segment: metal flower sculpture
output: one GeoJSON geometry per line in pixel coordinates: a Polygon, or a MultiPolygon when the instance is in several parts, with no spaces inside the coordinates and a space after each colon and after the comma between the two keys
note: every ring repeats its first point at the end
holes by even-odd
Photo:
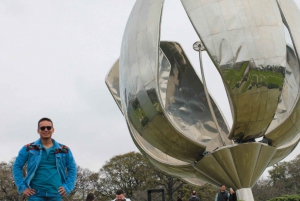
{"type": "Polygon", "coordinates": [[[222,183],[237,190],[239,199],[253,201],[251,189],[266,168],[285,158],[296,146],[300,139],[300,103],[299,96],[300,76],[299,61],[300,43],[300,11],[293,0],[181,0],[187,14],[201,42],[195,44],[194,48],[199,51],[201,64],[201,52],[206,50],[221,76],[227,93],[233,116],[233,124],[230,130],[218,106],[209,94],[203,77],[203,83],[197,75],[180,44],[176,42],[160,41],[160,30],[162,11],[164,0],[137,0],[131,13],[124,33],[120,58],[113,66],[106,77],[106,83],[125,118],[133,140],[142,153],[156,166],[164,171],[196,185],[208,183],[216,185],[222,183]],[[293,42],[291,46],[285,43],[284,25],[288,30],[293,42]],[[256,139],[263,137],[261,141],[256,139]]]}

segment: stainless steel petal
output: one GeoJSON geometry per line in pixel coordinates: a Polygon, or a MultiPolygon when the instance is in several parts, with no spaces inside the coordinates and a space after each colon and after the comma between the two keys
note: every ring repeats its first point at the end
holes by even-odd
{"type": "MultiPolygon", "coordinates": [[[[213,120],[209,107],[203,85],[201,81],[193,68],[180,44],[173,42],[161,42],[160,46],[161,48],[161,64],[159,68],[159,94],[163,103],[165,112],[170,121],[180,132],[194,140],[199,142],[207,147],[206,150],[211,152],[215,149],[224,146],[218,136],[218,130],[213,120]]],[[[220,126],[221,133],[226,140],[226,144],[232,144],[232,141],[228,140],[228,135],[229,131],[227,123],[223,115],[214,101],[212,103],[217,121],[220,126]]]]}
{"type": "Polygon", "coordinates": [[[201,160],[196,164],[196,168],[202,173],[215,180],[225,184],[226,186],[230,186],[236,189],[247,188],[251,188],[266,168],[277,150],[275,148],[262,143],[244,143],[246,144],[233,145],[227,146],[217,150],[211,155],[207,156],[201,160]]]}
{"type": "MultiPolygon", "coordinates": [[[[127,120],[129,130],[131,134],[133,140],[136,145],[139,149],[149,160],[149,161],[162,170],[172,175],[179,177],[188,182],[195,185],[202,185],[208,182],[217,185],[219,184],[204,175],[202,175],[195,170],[190,163],[187,163],[176,159],[166,154],[159,150],[154,147],[143,138],[141,136],[130,122],[128,119],[128,114],[127,116],[125,112],[125,116],[127,120]]],[[[119,78],[119,61],[118,59],[110,70],[106,77],[106,83],[110,91],[118,106],[120,107],[119,78]]]]}
{"type": "Polygon", "coordinates": [[[192,184],[197,185],[202,185],[208,182],[215,185],[218,185],[218,182],[197,171],[193,168],[192,164],[182,161],[176,159],[166,154],[159,150],[154,147],[143,138],[141,136],[127,118],[127,115],[124,116],[127,120],[129,130],[132,138],[135,144],[147,159],[154,165],[163,171],[167,173],[178,177],[192,184]]]}
{"type": "Polygon", "coordinates": [[[278,162],[282,160],[286,157],[295,149],[298,144],[300,140],[300,133],[298,133],[294,140],[289,142],[284,145],[277,148],[276,147],[276,152],[273,157],[271,161],[269,162],[268,166],[272,166],[278,162]]]}
{"type": "Polygon", "coordinates": [[[298,101],[299,97],[298,93],[299,93],[300,80],[299,78],[300,72],[298,61],[294,50],[291,46],[287,45],[287,65],[286,72],[285,81],[282,93],[279,102],[277,110],[272,122],[267,131],[267,133],[271,132],[273,130],[277,127],[287,119],[294,108],[297,101],[298,101]]]}
{"type": "Polygon", "coordinates": [[[298,62],[300,63],[300,57],[299,59],[300,49],[300,21],[299,16],[300,18],[300,12],[299,8],[295,2],[294,0],[277,0],[282,16],[284,23],[288,29],[290,33],[295,49],[296,54],[298,58],[298,62]]]}
{"type": "Polygon", "coordinates": [[[237,185],[236,187],[234,183],[231,179],[226,173],[223,168],[218,162],[212,155],[210,155],[200,160],[196,165],[196,167],[198,171],[217,181],[222,184],[225,184],[226,186],[230,186],[235,189],[239,189],[237,185]]]}
{"type": "Polygon", "coordinates": [[[233,126],[229,136],[229,139],[245,142],[264,135],[275,113],[283,85],[286,62],[284,30],[280,12],[275,0],[266,1],[254,0],[250,1],[246,0],[181,0],[182,3],[194,27],[212,60],[222,76],[230,100],[233,116],[233,126]]]}
{"type": "Polygon", "coordinates": [[[111,68],[108,73],[105,79],[105,82],[115,101],[122,113],[123,113],[121,103],[120,93],[119,80],[119,60],[117,60],[111,68]]]}
{"type": "Polygon", "coordinates": [[[239,176],[236,169],[234,162],[234,158],[233,160],[230,150],[231,149],[223,149],[221,150],[216,152],[215,151],[213,155],[219,163],[229,177],[238,189],[242,187],[239,176]]]}
{"type": "Polygon", "coordinates": [[[201,186],[207,183],[203,183],[203,181],[197,178],[180,178],[185,181],[186,181],[186,182],[196,186],[201,186]]]}
{"type": "Polygon", "coordinates": [[[169,155],[185,161],[191,162],[200,158],[205,150],[205,145],[182,133],[171,123],[163,110],[162,104],[158,95],[158,73],[159,59],[159,50],[160,22],[163,4],[163,0],[154,1],[148,0],[138,0],[135,5],[131,13],[124,33],[121,50],[120,63],[120,92],[123,111],[128,114],[128,120],[142,137],[155,147],[169,155]]]}
{"type": "Polygon", "coordinates": [[[272,159],[276,153],[277,150],[276,150],[272,147],[264,145],[260,147],[260,152],[257,159],[255,168],[251,178],[250,184],[251,188],[253,187],[264,171],[269,164],[270,160],[272,160],[272,159]]]}
{"type": "Polygon", "coordinates": [[[269,140],[269,142],[272,146],[279,147],[286,143],[290,143],[290,141],[294,141],[294,143],[298,143],[298,137],[297,135],[300,131],[297,127],[300,122],[298,112],[300,108],[299,100],[300,102],[300,86],[299,73],[300,69],[297,57],[294,51],[291,47],[287,46],[287,60],[288,66],[287,64],[285,83],[276,114],[265,137],[269,140]]]}
{"type": "MultiPolygon", "coordinates": [[[[293,93],[293,95],[297,97],[295,98],[290,95],[284,96],[282,98],[284,102],[288,102],[287,110],[286,115],[277,115],[275,120],[279,121],[280,125],[278,123],[274,123],[277,127],[266,134],[266,138],[268,138],[273,146],[278,147],[283,146],[287,143],[290,144],[292,143],[296,145],[299,141],[300,123],[300,115],[299,86],[299,71],[300,61],[299,57],[300,45],[300,11],[296,4],[293,0],[285,0],[287,1],[278,0],[278,4],[281,10],[281,13],[285,24],[288,29],[292,39],[295,50],[295,54],[291,48],[288,48],[288,55],[290,55],[290,73],[294,75],[289,77],[288,83],[295,83],[295,87],[288,93],[293,93]],[[296,100],[296,104],[291,104],[290,101],[294,101],[292,100],[296,100]]],[[[288,151],[285,153],[289,153],[288,151]]]]}

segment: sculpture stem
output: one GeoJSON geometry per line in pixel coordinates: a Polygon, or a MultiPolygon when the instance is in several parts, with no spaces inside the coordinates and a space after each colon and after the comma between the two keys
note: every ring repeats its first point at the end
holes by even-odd
{"type": "Polygon", "coordinates": [[[254,201],[254,200],[251,188],[243,188],[236,191],[236,192],[238,200],[249,201],[254,201]]]}

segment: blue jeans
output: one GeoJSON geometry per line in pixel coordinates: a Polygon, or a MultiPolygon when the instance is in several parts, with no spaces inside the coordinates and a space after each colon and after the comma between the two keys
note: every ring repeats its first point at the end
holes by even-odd
{"type": "Polygon", "coordinates": [[[28,201],[62,201],[62,196],[58,193],[49,193],[40,191],[36,191],[35,194],[29,197],[28,201]]]}

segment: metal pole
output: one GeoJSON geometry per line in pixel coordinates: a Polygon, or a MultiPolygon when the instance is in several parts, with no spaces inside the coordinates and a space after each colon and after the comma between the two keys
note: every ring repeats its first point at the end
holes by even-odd
{"type": "Polygon", "coordinates": [[[151,196],[151,190],[148,190],[148,201],[152,201],[151,196]]]}
{"type": "Polygon", "coordinates": [[[217,121],[213,107],[211,101],[208,91],[206,81],[205,79],[203,66],[202,59],[202,50],[203,52],[204,48],[200,41],[198,41],[198,42],[194,43],[193,47],[194,49],[195,50],[199,52],[199,57],[200,65],[202,80],[206,97],[207,97],[207,100],[212,117],[220,136],[223,146],[226,146],[225,140],[223,138],[221,130],[217,121]]]}
{"type": "Polygon", "coordinates": [[[85,198],[84,191],[84,185],[83,187],[83,196],[82,201],[84,201],[84,196],[85,198]]]}

